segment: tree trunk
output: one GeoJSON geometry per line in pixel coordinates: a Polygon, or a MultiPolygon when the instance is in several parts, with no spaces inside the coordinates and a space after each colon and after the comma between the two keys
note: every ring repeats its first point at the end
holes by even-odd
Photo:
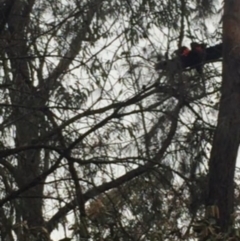
{"type": "Polygon", "coordinates": [[[209,193],[206,204],[209,205],[216,205],[219,210],[220,216],[218,221],[222,231],[226,231],[232,223],[231,215],[234,210],[234,173],[240,138],[240,0],[225,0],[223,23],[223,75],[219,113],[217,126],[213,142],[209,166],[209,193]]]}
{"type": "MultiPolygon", "coordinates": [[[[5,50],[8,58],[10,59],[10,65],[12,72],[12,78],[7,80],[13,87],[9,92],[12,104],[21,105],[17,108],[13,108],[12,115],[13,120],[18,120],[15,124],[15,143],[16,147],[31,144],[32,140],[37,140],[41,135],[40,131],[44,121],[44,117],[40,112],[34,111],[31,107],[41,106],[43,101],[37,96],[33,84],[33,80],[30,73],[28,60],[24,58],[28,52],[27,42],[28,40],[25,29],[29,20],[29,15],[34,4],[35,0],[31,0],[27,3],[20,1],[15,1],[11,8],[7,21],[6,19],[9,29],[9,44],[5,50]]],[[[29,227],[42,226],[44,222],[42,214],[42,205],[43,185],[41,184],[23,193],[16,206],[16,223],[26,221],[29,227]]],[[[31,150],[16,156],[17,163],[15,180],[19,188],[24,186],[29,183],[37,176],[41,173],[43,168],[40,161],[40,150],[31,150]]]]}

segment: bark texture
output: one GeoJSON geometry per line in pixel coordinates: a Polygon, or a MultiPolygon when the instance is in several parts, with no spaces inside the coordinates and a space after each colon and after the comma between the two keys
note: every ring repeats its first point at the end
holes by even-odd
{"type": "Polygon", "coordinates": [[[218,221],[222,231],[226,231],[232,223],[231,215],[234,210],[234,177],[236,161],[240,138],[240,44],[240,0],[225,0],[223,22],[223,75],[219,113],[217,126],[213,142],[209,166],[209,194],[207,198],[207,205],[215,205],[219,207],[220,216],[218,221]]]}

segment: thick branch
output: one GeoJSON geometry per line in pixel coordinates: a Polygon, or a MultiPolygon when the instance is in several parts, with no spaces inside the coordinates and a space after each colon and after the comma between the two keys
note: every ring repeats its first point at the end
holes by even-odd
{"type": "Polygon", "coordinates": [[[102,0],[93,0],[93,1],[89,3],[89,8],[87,13],[86,14],[86,18],[84,19],[84,23],[81,25],[77,34],[73,39],[68,50],[64,56],[59,62],[55,69],[53,71],[45,81],[47,85],[52,86],[52,82],[53,84],[61,75],[65,73],[69,66],[78,54],[81,48],[82,44],[82,42],[86,39],[86,35],[88,34],[90,29],[90,25],[93,19],[95,14],[98,10],[98,8],[102,2],[102,0]]]}
{"type": "MultiPolygon", "coordinates": [[[[178,72],[181,69],[193,68],[197,67],[193,65],[192,66],[191,55],[184,57],[184,63],[185,64],[181,63],[181,58],[176,57],[168,61],[159,61],[157,64],[156,62],[155,69],[158,70],[169,70],[178,72]]],[[[220,59],[222,56],[222,44],[217,44],[217,45],[209,47],[205,49],[206,53],[205,58],[200,62],[204,62],[202,64],[213,62],[220,59]]]]}

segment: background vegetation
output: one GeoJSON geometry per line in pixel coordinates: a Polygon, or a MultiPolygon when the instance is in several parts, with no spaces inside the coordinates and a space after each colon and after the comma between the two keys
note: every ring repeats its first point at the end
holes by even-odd
{"type": "MultiPolygon", "coordinates": [[[[204,42],[210,46],[222,42],[222,4],[213,0],[192,1],[182,0],[166,1],[144,0],[37,0],[1,0],[0,15],[0,154],[0,226],[1,240],[12,241],[47,240],[51,239],[112,241],[141,240],[178,240],[196,237],[191,228],[196,221],[204,218],[204,207],[208,194],[208,163],[217,121],[221,81],[221,62],[205,64],[203,77],[193,69],[173,75],[171,69],[161,72],[154,71],[154,63],[171,55],[180,45],[189,45],[191,41],[204,42]]],[[[239,196],[237,187],[235,193],[239,196]]]]}

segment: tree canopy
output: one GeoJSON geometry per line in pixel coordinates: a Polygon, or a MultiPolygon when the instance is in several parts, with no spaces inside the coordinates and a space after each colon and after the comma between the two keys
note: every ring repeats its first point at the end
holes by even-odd
{"type": "MultiPolygon", "coordinates": [[[[178,240],[196,238],[196,221],[205,219],[205,205],[215,208],[217,197],[209,195],[209,177],[216,185],[216,179],[208,172],[209,160],[212,174],[217,162],[211,154],[214,134],[217,126],[218,118],[222,79],[222,60],[205,64],[202,75],[192,68],[186,71],[173,70],[171,65],[163,71],[156,71],[154,66],[157,61],[171,59],[178,48],[196,41],[211,46],[222,42],[222,22],[223,10],[220,2],[211,0],[192,1],[120,0],[1,0],[0,13],[0,136],[0,191],[0,228],[1,240],[11,241],[50,240],[90,240],[104,241],[141,240],[178,240]]],[[[236,78],[233,66],[238,60],[230,64],[227,55],[236,44],[223,38],[225,66],[230,66],[225,72],[225,79],[230,70],[236,78]]],[[[224,158],[228,157],[229,151],[216,142],[216,153],[222,148],[224,158]]],[[[237,89],[238,84],[224,87],[228,95],[229,88],[237,89]]],[[[232,172],[234,176],[236,156],[233,154],[232,172]]],[[[236,128],[228,134],[234,136],[238,130],[236,122],[236,128]]],[[[205,231],[210,232],[212,226],[208,223],[205,231]]],[[[240,142],[236,138],[235,155],[240,142]]],[[[236,196],[240,194],[236,186],[235,191],[236,196]]],[[[229,102],[223,108],[228,111],[229,102]]],[[[224,141],[221,135],[215,138],[224,141]]],[[[237,197],[233,203],[239,205],[237,197]]],[[[229,185],[234,186],[233,180],[229,185]]]]}

